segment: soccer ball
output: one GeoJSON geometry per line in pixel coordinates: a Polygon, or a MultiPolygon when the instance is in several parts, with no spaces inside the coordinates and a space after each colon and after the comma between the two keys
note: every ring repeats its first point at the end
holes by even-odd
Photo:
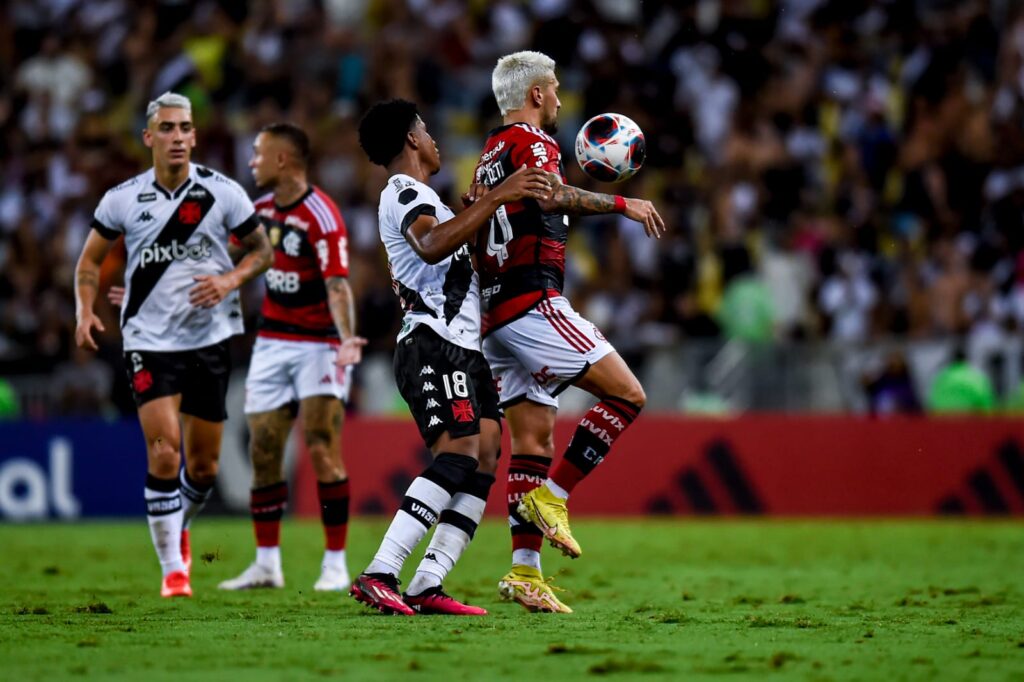
{"type": "Polygon", "coordinates": [[[585,123],[577,135],[575,147],[577,161],[585,173],[596,180],[613,183],[620,182],[632,177],[643,165],[646,154],[644,134],[633,120],[623,115],[615,113],[606,113],[595,116],[585,123]]]}

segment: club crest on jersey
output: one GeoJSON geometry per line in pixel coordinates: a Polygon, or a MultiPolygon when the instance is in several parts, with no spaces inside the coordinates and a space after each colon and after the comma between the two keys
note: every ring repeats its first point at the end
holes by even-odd
{"type": "Polygon", "coordinates": [[[169,245],[151,244],[141,249],[139,267],[144,268],[151,263],[155,264],[168,263],[174,261],[182,261],[189,259],[196,261],[204,260],[212,256],[212,242],[204,235],[198,242],[191,244],[181,244],[176,240],[172,240],[169,245]]]}
{"type": "Polygon", "coordinates": [[[181,204],[178,209],[178,218],[181,223],[188,225],[198,224],[202,218],[202,209],[200,203],[193,201],[186,201],[181,204]]]}
{"type": "Polygon", "coordinates": [[[291,257],[298,257],[300,252],[301,242],[301,238],[295,231],[289,231],[282,241],[282,246],[286,254],[291,257]]]}

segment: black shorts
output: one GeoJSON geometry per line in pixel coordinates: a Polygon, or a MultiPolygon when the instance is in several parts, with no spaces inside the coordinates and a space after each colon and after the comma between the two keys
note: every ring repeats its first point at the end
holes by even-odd
{"type": "Polygon", "coordinates": [[[409,406],[426,445],[430,448],[443,432],[447,432],[453,439],[480,434],[480,418],[489,418],[500,422],[501,412],[498,406],[498,396],[490,370],[481,352],[469,350],[444,340],[429,327],[420,325],[398,342],[394,358],[396,383],[403,398],[409,406]]]}
{"type": "Polygon", "coordinates": [[[137,407],[157,398],[181,394],[180,412],[212,422],[221,422],[228,418],[225,405],[230,369],[229,341],[225,340],[213,345],[188,351],[124,351],[124,358],[129,381],[137,407]]]}

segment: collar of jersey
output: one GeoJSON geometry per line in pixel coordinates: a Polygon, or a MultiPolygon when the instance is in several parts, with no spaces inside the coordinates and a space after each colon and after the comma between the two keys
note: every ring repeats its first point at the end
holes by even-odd
{"type": "Polygon", "coordinates": [[[276,211],[283,213],[290,211],[305,201],[314,191],[314,186],[310,183],[307,189],[296,201],[284,206],[278,205],[275,200],[274,206],[276,211]]]}
{"type": "Polygon", "coordinates": [[[178,199],[192,183],[192,166],[190,163],[189,168],[189,174],[186,179],[173,193],[160,185],[155,176],[155,169],[153,169],[153,175],[152,186],[168,199],[178,199]]]}

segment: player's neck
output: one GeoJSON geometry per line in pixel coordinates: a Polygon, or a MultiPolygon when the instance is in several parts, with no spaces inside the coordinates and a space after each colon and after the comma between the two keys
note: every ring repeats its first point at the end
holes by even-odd
{"type": "Polygon", "coordinates": [[[172,193],[178,189],[188,178],[190,170],[190,163],[168,165],[162,166],[159,164],[154,164],[155,176],[156,180],[159,185],[166,190],[172,193]]]}
{"type": "Polygon", "coordinates": [[[519,123],[523,123],[541,129],[541,114],[539,109],[527,109],[525,108],[510,112],[503,118],[504,125],[511,125],[519,123]]]}
{"type": "Polygon", "coordinates": [[[289,206],[299,200],[309,189],[307,178],[303,175],[301,176],[285,177],[280,179],[275,186],[273,191],[274,201],[277,206],[289,206]]]}
{"type": "Polygon", "coordinates": [[[402,174],[407,175],[422,183],[427,184],[430,174],[417,157],[409,155],[402,155],[391,164],[387,168],[389,175],[402,174]]]}

